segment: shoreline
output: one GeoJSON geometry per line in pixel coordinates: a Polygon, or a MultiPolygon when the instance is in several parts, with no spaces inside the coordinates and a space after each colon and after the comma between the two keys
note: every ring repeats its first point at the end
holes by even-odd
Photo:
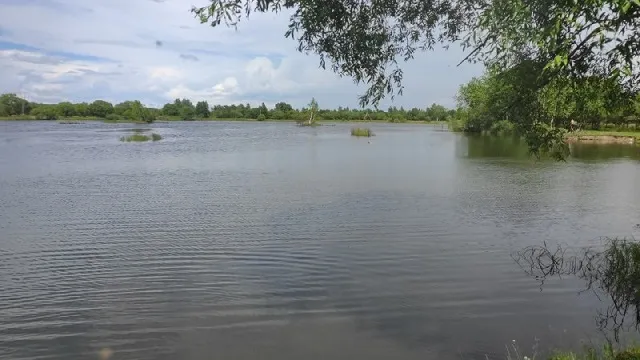
{"type": "Polygon", "coordinates": [[[588,130],[571,134],[567,134],[565,137],[566,141],[571,144],[579,143],[592,144],[609,144],[632,145],[640,145],[640,132],[609,131],[588,130]]]}
{"type": "MultiPolygon", "coordinates": [[[[100,122],[112,124],[148,124],[150,123],[130,120],[110,120],[98,118],[83,118],[79,117],[61,118],[54,120],[42,120],[30,118],[0,117],[0,122],[4,121],[8,122],[15,121],[43,121],[61,124],[81,124],[85,122],[100,122]]],[[[264,120],[250,119],[209,118],[204,119],[187,120],[175,119],[158,119],[149,124],[158,123],[187,122],[187,123],[210,122],[247,122],[270,123],[296,123],[295,119],[268,119],[264,120]]],[[[408,120],[404,121],[374,120],[318,120],[317,123],[321,124],[354,123],[372,123],[407,124],[430,125],[446,125],[447,121],[424,121],[426,120],[412,121],[408,120]]]]}

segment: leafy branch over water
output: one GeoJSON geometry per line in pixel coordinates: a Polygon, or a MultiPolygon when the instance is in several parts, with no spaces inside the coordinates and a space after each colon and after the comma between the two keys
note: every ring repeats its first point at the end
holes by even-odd
{"type": "Polygon", "coordinates": [[[583,249],[575,255],[569,255],[566,248],[558,245],[554,248],[549,247],[545,242],[543,246],[530,246],[512,254],[513,258],[526,273],[541,282],[541,289],[547,277],[573,275],[585,282],[585,291],[592,290],[600,300],[606,299],[610,304],[604,311],[597,314],[597,323],[600,331],[611,330],[617,342],[621,331],[633,327],[640,332],[640,244],[634,240],[620,239],[607,239],[604,248],[600,250],[591,248],[583,249]]]}

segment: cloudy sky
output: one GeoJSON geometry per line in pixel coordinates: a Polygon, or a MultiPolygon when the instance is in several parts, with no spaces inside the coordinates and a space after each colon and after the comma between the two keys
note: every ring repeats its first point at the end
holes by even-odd
{"type": "MultiPolygon", "coordinates": [[[[328,70],[319,69],[318,56],[297,53],[295,40],[283,38],[289,17],[275,14],[254,14],[236,30],[199,24],[189,11],[192,5],[205,5],[208,0],[0,0],[0,92],[21,93],[30,100],[43,102],[108,100],[114,102],[137,98],[149,106],[159,106],[177,97],[208,101],[212,104],[288,102],[299,108],[315,96],[322,107],[357,106],[358,97],[366,88],[356,86],[350,78],[340,78],[328,70]]],[[[394,105],[423,108],[434,102],[453,106],[455,92],[459,85],[482,72],[481,66],[466,64],[456,67],[463,54],[458,47],[421,54],[403,66],[405,73],[405,95],[394,100],[394,105]]],[[[387,106],[392,102],[387,100],[380,105],[387,106]]]]}

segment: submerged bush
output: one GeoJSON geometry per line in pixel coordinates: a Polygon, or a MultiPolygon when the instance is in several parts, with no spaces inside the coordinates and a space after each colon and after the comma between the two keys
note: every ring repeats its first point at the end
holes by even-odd
{"type": "Polygon", "coordinates": [[[143,142],[151,140],[149,136],[141,134],[133,134],[133,135],[122,137],[121,136],[120,141],[125,142],[143,142]]]}
{"type": "Polygon", "coordinates": [[[374,135],[372,131],[368,128],[352,128],[351,130],[351,134],[352,136],[365,137],[370,137],[374,135]]]}
{"type": "Polygon", "coordinates": [[[465,120],[459,117],[454,117],[456,118],[451,118],[448,122],[448,127],[450,131],[457,132],[461,132],[465,130],[465,126],[466,126],[465,120]]]}
{"type": "Polygon", "coordinates": [[[506,120],[502,120],[492,124],[489,130],[490,133],[494,135],[510,135],[514,133],[514,124],[511,122],[506,120]]]}
{"type": "Polygon", "coordinates": [[[152,140],[153,141],[158,141],[162,139],[161,135],[154,133],[151,134],[151,136],[149,136],[139,133],[137,133],[132,135],[126,136],[120,138],[120,141],[125,142],[144,142],[152,140]]]}

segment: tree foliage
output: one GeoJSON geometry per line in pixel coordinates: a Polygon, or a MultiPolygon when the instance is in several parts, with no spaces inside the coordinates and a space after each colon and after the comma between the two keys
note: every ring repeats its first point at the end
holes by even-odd
{"type": "Polygon", "coordinates": [[[361,98],[362,104],[376,103],[387,94],[402,93],[402,71],[398,65],[398,60],[412,58],[416,50],[432,49],[436,44],[449,44],[458,41],[467,51],[467,56],[460,60],[480,61],[506,69],[518,64],[525,58],[530,58],[543,65],[547,81],[562,72],[578,76],[603,72],[609,75],[638,79],[634,67],[634,56],[640,49],[640,38],[636,33],[640,17],[640,0],[455,0],[408,1],[392,0],[209,0],[209,4],[193,7],[192,12],[201,22],[216,26],[220,25],[235,26],[252,12],[285,12],[291,16],[285,36],[297,40],[299,51],[319,54],[321,66],[326,67],[328,63],[336,73],[352,77],[357,82],[366,82],[370,87],[361,98]]]}
{"type": "Polygon", "coordinates": [[[26,100],[19,97],[13,93],[8,93],[0,95],[0,115],[5,116],[12,116],[29,113],[32,107],[30,103],[26,100]]]}
{"type": "Polygon", "coordinates": [[[471,132],[496,132],[506,127],[506,121],[512,124],[514,128],[526,137],[532,152],[538,153],[551,150],[557,158],[562,158],[566,151],[563,140],[565,129],[570,128],[571,121],[583,128],[598,129],[602,126],[628,126],[631,121],[636,122],[640,115],[636,106],[637,95],[627,89],[617,78],[600,75],[593,75],[577,78],[571,76],[557,77],[545,84],[539,84],[540,78],[535,76],[536,70],[542,64],[533,62],[523,62],[507,70],[493,69],[461,86],[457,98],[459,110],[453,123],[461,130],[471,132]]]}
{"type": "Polygon", "coordinates": [[[102,100],[96,100],[89,105],[89,112],[94,116],[104,118],[109,114],[114,113],[114,109],[112,104],[106,101],[102,100]]]}
{"type": "MultiPolygon", "coordinates": [[[[393,106],[389,107],[386,111],[380,110],[339,107],[335,109],[323,109],[319,107],[315,98],[307,107],[296,109],[290,104],[282,101],[277,103],[271,109],[263,103],[256,107],[249,104],[215,105],[210,108],[207,101],[198,101],[195,107],[189,99],[176,99],[158,109],[145,107],[139,100],[126,101],[113,105],[105,101],[98,100],[90,104],[62,102],[57,104],[47,104],[29,103],[19,97],[17,101],[25,101],[27,110],[24,114],[41,119],[48,120],[71,117],[99,117],[115,120],[152,121],[159,117],[175,120],[189,120],[210,118],[223,119],[297,120],[308,121],[311,110],[315,120],[373,120],[394,122],[399,121],[442,121],[451,119],[456,111],[434,103],[426,109],[414,108],[407,110],[393,106]]],[[[10,116],[2,112],[4,103],[0,102],[0,116],[10,116]]]]}
{"type": "Polygon", "coordinates": [[[200,118],[208,118],[211,114],[208,102],[206,101],[200,101],[196,104],[195,111],[195,115],[200,118]]]}

